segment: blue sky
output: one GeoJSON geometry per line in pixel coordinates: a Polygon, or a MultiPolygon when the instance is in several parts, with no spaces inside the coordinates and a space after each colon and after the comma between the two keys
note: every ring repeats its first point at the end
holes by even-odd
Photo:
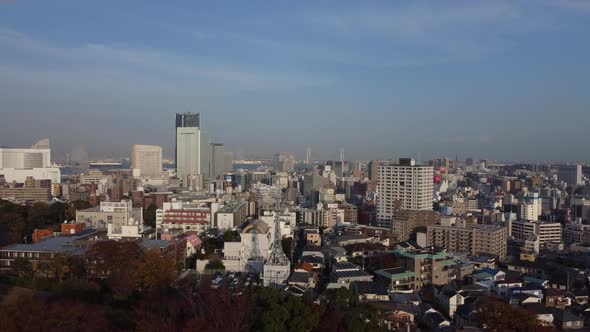
{"type": "Polygon", "coordinates": [[[42,137],[50,137],[57,155],[70,151],[73,145],[83,144],[93,157],[128,157],[132,143],[164,145],[165,155],[173,156],[174,112],[201,111],[204,125],[214,140],[223,142],[241,157],[254,156],[267,157],[276,152],[293,152],[303,158],[307,145],[312,147],[313,158],[338,158],[338,148],[344,147],[347,159],[364,159],[422,155],[423,159],[444,156],[472,157],[505,160],[589,160],[587,144],[590,120],[590,0],[478,1],[217,1],[213,2],[189,1],[14,1],[0,1],[0,145],[25,146],[42,137]]]}

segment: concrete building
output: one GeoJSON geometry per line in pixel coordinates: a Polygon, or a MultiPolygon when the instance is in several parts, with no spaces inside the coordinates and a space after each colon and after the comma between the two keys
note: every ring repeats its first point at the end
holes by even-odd
{"type": "Polygon", "coordinates": [[[529,193],[522,197],[518,205],[518,218],[528,220],[535,221],[539,220],[539,216],[541,216],[543,211],[542,199],[538,193],[529,193]]]}
{"type": "Polygon", "coordinates": [[[52,196],[51,194],[52,188],[51,180],[48,179],[44,180],[39,180],[29,176],[24,180],[24,186],[18,187],[13,184],[9,184],[4,187],[0,187],[0,199],[11,200],[18,202],[35,202],[39,201],[44,202],[51,200],[52,196]]]}
{"type": "Polygon", "coordinates": [[[233,152],[225,151],[224,152],[224,165],[225,173],[228,173],[233,172],[233,161],[234,157],[233,152]]]}
{"type": "Polygon", "coordinates": [[[310,209],[301,209],[299,212],[299,222],[300,224],[316,226],[316,227],[325,225],[324,224],[324,210],[310,209]]]}
{"type": "Polygon", "coordinates": [[[225,172],[226,172],[225,157],[224,144],[220,143],[210,143],[210,175],[212,179],[222,179],[225,172]]]}
{"type": "Polygon", "coordinates": [[[379,224],[386,227],[391,225],[396,201],[401,202],[401,209],[406,210],[423,210],[428,211],[432,210],[433,182],[434,171],[432,166],[427,166],[417,165],[413,159],[401,158],[398,164],[391,163],[381,164],[378,168],[378,177],[377,216],[377,220],[379,224]]]}
{"type": "Polygon", "coordinates": [[[404,241],[409,239],[411,235],[417,227],[425,227],[429,225],[434,225],[440,221],[440,215],[437,211],[419,210],[406,210],[401,208],[403,202],[399,201],[394,202],[394,207],[391,224],[383,227],[391,228],[393,234],[397,236],[399,240],[404,241]]]}
{"type": "Polygon", "coordinates": [[[584,195],[586,196],[579,195],[575,195],[577,196],[572,197],[570,202],[571,208],[572,218],[575,220],[590,221],[590,195],[584,195]]]}
{"type": "Polygon", "coordinates": [[[416,291],[429,284],[436,285],[445,285],[457,278],[456,277],[455,259],[445,253],[427,249],[405,250],[407,249],[398,249],[394,251],[396,255],[401,261],[401,266],[377,271],[375,272],[378,279],[388,283],[390,291],[400,291],[404,292],[411,291],[416,291]]]}
{"type": "Polygon", "coordinates": [[[382,164],[386,163],[386,162],[378,160],[370,160],[367,166],[369,180],[377,182],[378,181],[379,167],[382,164]]]}
{"type": "Polygon", "coordinates": [[[247,220],[248,216],[248,207],[247,202],[243,201],[234,201],[227,204],[220,208],[216,214],[214,227],[224,230],[231,229],[235,227],[240,227],[247,220]]]}
{"type": "Polygon", "coordinates": [[[241,232],[239,242],[224,242],[224,257],[223,261],[226,271],[249,271],[261,274],[263,273],[264,262],[268,259],[270,252],[270,247],[272,243],[270,229],[266,223],[260,220],[253,220],[241,232]]]}
{"type": "Polygon", "coordinates": [[[579,185],[583,184],[583,180],[582,165],[578,164],[579,165],[563,165],[558,167],[558,180],[566,183],[569,185],[579,185]]]}
{"type": "Polygon", "coordinates": [[[294,171],[295,165],[296,159],[295,161],[295,156],[292,154],[275,154],[274,157],[273,167],[276,172],[286,172],[290,173],[294,171]]]}
{"type": "Polygon", "coordinates": [[[562,242],[562,225],[558,222],[536,221],[524,220],[520,219],[518,220],[510,220],[509,223],[510,231],[509,235],[516,239],[524,241],[536,236],[539,238],[539,244],[544,245],[550,242],[562,242]]]}
{"type": "Polygon", "coordinates": [[[201,130],[200,113],[184,113],[180,114],[176,113],[176,148],[175,152],[176,172],[177,177],[183,181],[183,186],[187,187],[190,178],[199,175],[203,183],[207,183],[210,177],[209,170],[209,160],[210,148],[207,134],[201,130]]]}
{"type": "Polygon", "coordinates": [[[142,208],[133,208],[131,202],[132,201],[122,201],[118,202],[101,202],[99,207],[95,207],[76,211],[76,223],[84,223],[86,228],[90,228],[100,230],[106,230],[112,223],[113,230],[113,234],[122,229],[123,225],[133,225],[137,226],[143,224],[143,212],[142,208]]]}
{"type": "Polygon", "coordinates": [[[502,226],[475,224],[467,224],[464,220],[460,220],[453,225],[433,225],[427,226],[427,242],[428,246],[436,246],[444,248],[451,252],[457,252],[470,254],[476,256],[495,256],[501,261],[505,260],[507,251],[508,229],[502,226]]]}
{"type": "Polygon", "coordinates": [[[165,232],[175,229],[181,229],[185,231],[203,231],[209,228],[211,221],[211,208],[197,203],[191,203],[180,201],[176,201],[172,202],[164,202],[162,208],[156,210],[156,228],[165,232]]]}
{"type": "Polygon", "coordinates": [[[29,148],[6,148],[0,147],[0,176],[3,176],[7,183],[11,182],[24,183],[27,177],[32,177],[35,179],[49,179],[53,183],[61,183],[61,175],[59,167],[52,167],[51,160],[51,155],[49,139],[42,139],[34,144],[29,148]]]}
{"type": "Polygon", "coordinates": [[[152,179],[162,178],[162,147],[153,145],[140,145],[134,144],[132,148],[131,161],[131,168],[135,177],[148,178],[154,178],[152,179]]]}

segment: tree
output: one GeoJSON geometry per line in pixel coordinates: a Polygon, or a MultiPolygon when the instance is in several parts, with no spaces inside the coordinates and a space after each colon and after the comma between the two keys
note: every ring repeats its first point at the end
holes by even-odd
{"type": "Polygon", "coordinates": [[[171,285],[176,275],[175,261],[167,257],[163,257],[155,250],[147,250],[144,254],[138,266],[137,271],[139,282],[145,288],[164,288],[171,285]]]}
{"type": "Polygon", "coordinates": [[[225,270],[225,267],[222,261],[216,259],[209,262],[205,265],[205,269],[208,270],[225,270]]]}
{"type": "Polygon", "coordinates": [[[137,269],[138,263],[141,257],[141,249],[136,242],[126,241],[100,241],[91,246],[86,254],[89,264],[89,273],[91,277],[106,279],[113,292],[116,297],[127,298],[138,284],[137,273],[137,269]]]}
{"type": "Polygon", "coordinates": [[[487,298],[476,305],[476,317],[478,318],[485,330],[494,331],[504,331],[527,332],[537,331],[542,324],[538,321],[535,314],[527,310],[520,308],[515,308],[508,304],[501,301],[501,300],[491,298],[487,298]]]}
{"type": "Polygon", "coordinates": [[[150,204],[144,211],[143,215],[143,219],[144,225],[152,227],[156,227],[156,216],[157,208],[154,204],[150,204]]]}
{"type": "Polygon", "coordinates": [[[218,289],[212,289],[210,286],[210,279],[205,278],[201,283],[194,303],[196,311],[195,317],[187,322],[187,331],[230,331],[243,332],[256,330],[251,328],[254,308],[251,297],[246,293],[239,296],[233,296],[225,286],[218,289]]]}
{"type": "Polygon", "coordinates": [[[41,202],[36,202],[29,208],[28,213],[26,229],[26,233],[31,233],[34,229],[42,227],[48,224],[49,214],[49,207],[47,203],[41,202]]]}
{"type": "Polygon", "coordinates": [[[5,331],[61,331],[65,332],[84,331],[112,331],[113,329],[106,318],[105,312],[101,307],[84,303],[84,302],[61,299],[51,301],[41,297],[35,297],[28,295],[18,298],[15,304],[0,306],[0,330],[5,331]]]}
{"type": "Polygon", "coordinates": [[[65,276],[69,274],[71,270],[70,266],[69,257],[63,254],[56,254],[50,261],[47,267],[47,274],[49,278],[53,278],[59,282],[62,282],[65,278],[65,276]]]}
{"type": "Polygon", "coordinates": [[[223,238],[224,242],[236,242],[240,241],[240,234],[236,231],[232,230],[228,230],[223,233],[223,238]]]}
{"type": "Polygon", "coordinates": [[[23,279],[26,278],[30,278],[33,274],[33,270],[32,265],[29,259],[27,258],[22,257],[18,257],[13,261],[12,266],[13,271],[17,274],[19,278],[23,279]]]}
{"type": "Polygon", "coordinates": [[[92,205],[87,201],[81,200],[77,200],[70,203],[65,212],[66,216],[68,220],[74,220],[76,217],[76,211],[90,208],[92,205]]]}
{"type": "Polygon", "coordinates": [[[289,258],[292,260],[292,251],[293,239],[288,237],[286,238],[281,239],[281,244],[283,251],[287,256],[289,258]]]}

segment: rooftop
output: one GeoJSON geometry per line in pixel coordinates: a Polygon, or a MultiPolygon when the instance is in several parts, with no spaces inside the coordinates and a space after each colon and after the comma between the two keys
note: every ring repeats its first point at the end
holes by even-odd
{"type": "Polygon", "coordinates": [[[83,232],[73,235],[51,236],[35,243],[27,244],[15,244],[0,248],[0,251],[10,251],[33,252],[66,253],[64,252],[77,253],[81,253],[85,250],[83,246],[76,246],[72,243],[79,238],[89,235],[96,230],[88,229],[83,232]]]}

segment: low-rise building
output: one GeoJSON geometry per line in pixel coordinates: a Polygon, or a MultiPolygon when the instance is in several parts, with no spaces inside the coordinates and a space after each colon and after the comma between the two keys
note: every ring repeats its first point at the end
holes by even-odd
{"type": "Polygon", "coordinates": [[[215,226],[220,229],[229,229],[240,226],[247,221],[248,213],[248,209],[247,202],[243,201],[235,201],[227,204],[222,207],[217,211],[216,216],[216,221],[215,226]]]}
{"type": "Polygon", "coordinates": [[[337,283],[350,283],[356,281],[373,281],[373,276],[364,271],[358,266],[352,263],[345,261],[340,262],[336,262],[332,264],[331,281],[337,283]]]}
{"type": "Polygon", "coordinates": [[[165,231],[173,229],[181,229],[185,231],[203,231],[209,228],[211,217],[211,208],[207,206],[195,203],[189,203],[181,201],[177,201],[175,202],[168,202],[164,203],[162,209],[158,209],[156,213],[156,227],[165,231]]]}
{"type": "Polygon", "coordinates": [[[447,226],[441,225],[433,225],[427,226],[427,242],[428,246],[436,246],[444,248],[452,252],[459,252],[477,256],[485,255],[497,257],[501,261],[506,260],[508,232],[506,227],[493,225],[469,224],[462,220],[455,224],[447,226]]]}

